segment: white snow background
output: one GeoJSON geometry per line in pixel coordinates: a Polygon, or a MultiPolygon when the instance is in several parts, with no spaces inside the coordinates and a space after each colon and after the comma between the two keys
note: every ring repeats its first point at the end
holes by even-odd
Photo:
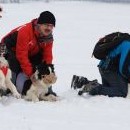
{"type": "Polygon", "coordinates": [[[41,12],[47,10],[51,11],[55,14],[57,22],[56,23],[56,27],[54,31],[54,37],[55,39],[53,51],[54,53],[54,58],[53,62],[55,65],[56,73],[58,77],[58,82],[53,86],[54,92],[55,90],[62,100],[53,103],[51,102],[36,102],[38,103],[27,102],[21,99],[16,99],[12,97],[3,97],[0,103],[0,130],[130,130],[130,99],[120,98],[111,98],[103,96],[97,96],[93,97],[88,95],[81,97],[77,96],[77,92],[70,89],[71,81],[73,74],[84,76],[91,80],[93,79],[97,79],[101,82],[100,76],[98,70],[97,65],[99,61],[91,57],[94,46],[98,40],[100,38],[105,35],[114,31],[130,32],[130,4],[115,4],[91,2],[52,2],[48,3],[40,2],[28,2],[30,3],[10,4],[2,4],[4,12],[2,13],[3,17],[0,21],[0,39],[12,29],[18,26],[30,21],[34,18],[38,17],[41,12]]]}

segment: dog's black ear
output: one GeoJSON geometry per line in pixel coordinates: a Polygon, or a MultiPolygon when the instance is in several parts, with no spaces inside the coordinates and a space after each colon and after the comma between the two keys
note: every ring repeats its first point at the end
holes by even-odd
{"type": "Polygon", "coordinates": [[[36,69],[38,70],[38,75],[40,75],[37,77],[42,78],[40,76],[43,75],[49,75],[52,71],[52,73],[56,73],[54,71],[54,65],[52,64],[46,64],[45,60],[43,63],[42,61],[42,63],[38,65],[36,69]],[[51,69],[51,70],[50,71],[50,69],[51,69]]]}
{"type": "Polygon", "coordinates": [[[37,68],[39,75],[48,75],[49,74],[48,65],[47,66],[46,62],[43,62],[37,66],[37,68]]]}
{"type": "Polygon", "coordinates": [[[54,74],[55,73],[54,68],[54,64],[48,64],[48,68],[49,66],[54,74]]]}
{"type": "Polygon", "coordinates": [[[44,67],[45,67],[44,61],[43,63],[42,63],[38,65],[37,65],[36,69],[39,70],[40,70],[44,67]]]}

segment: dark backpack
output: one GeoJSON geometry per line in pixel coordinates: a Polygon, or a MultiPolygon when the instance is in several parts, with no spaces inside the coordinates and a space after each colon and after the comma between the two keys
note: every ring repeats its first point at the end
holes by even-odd
{"type": "Polygon", "coordinates": [[[125,40],[129,40],[130,42],[130,35],[127,33],[115,32],[110,34],[109,34],[99,40],[95,46],[93,52],[93,56],[98,59],[100,60],[105,59],[108,54],[110,51],[111,50],[113,49],[118,45],[125,40]]]}

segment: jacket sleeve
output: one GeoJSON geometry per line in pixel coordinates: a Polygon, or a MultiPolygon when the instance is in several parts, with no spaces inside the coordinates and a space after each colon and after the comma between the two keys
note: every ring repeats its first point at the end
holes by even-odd
{"type": "Polygon", "coordinates": [[[52,52],[53,42],[49,43],[43,43],[42,49],[43,47],[43,53],[42,58],[43,56],[43,61],[46,61],[47,64],[52,64],[53,56],[52,52]]]}
{"type": "Polygon", "coordinates": [[[23,28],[20,30],[19,29],[18,37],[17,37],[16,52],[16,56],[24,73],[28,76],[30,77],[33,73],[33,68],[29,60],[28,55],[28,47],[29,37],[27,33],[26,35],[27,31],[27,30],[23,28]]]}

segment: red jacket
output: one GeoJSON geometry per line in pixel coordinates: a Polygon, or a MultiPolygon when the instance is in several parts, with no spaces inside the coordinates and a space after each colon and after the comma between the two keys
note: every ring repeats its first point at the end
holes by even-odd
{"type": "Polygon", "coordinates": [[[51,64],[52,62],[53,57],[52,54],[53,38],[47,41],[41,42],[39,43],[38,40],[39,34],[34,28],[34,26],[36,22],[36,20],[33,20],[33,21],[17,28],[13,30],[3,38],[2,40],[4,40],[4,38],[10,36],[15,32],[18,32],[14,35],[16,35],[16,44],[11,41],[10,44],[11,45],[12,43],[12,47],[11,47],[13,51],[16,51],[16,57],[19,62],[21,67],[23,71],[26,75],[31,76],[33,73],[33,69],[32,65],[29,60],[29,56],[30,57],[38,53],[39,52],[39,48],[38,43],[42,51],[42,58],[44,62],[45,60],[47,64],[51,64]],[[15,46],[13,45],[14,43],[15,45],[15,46]]]}

